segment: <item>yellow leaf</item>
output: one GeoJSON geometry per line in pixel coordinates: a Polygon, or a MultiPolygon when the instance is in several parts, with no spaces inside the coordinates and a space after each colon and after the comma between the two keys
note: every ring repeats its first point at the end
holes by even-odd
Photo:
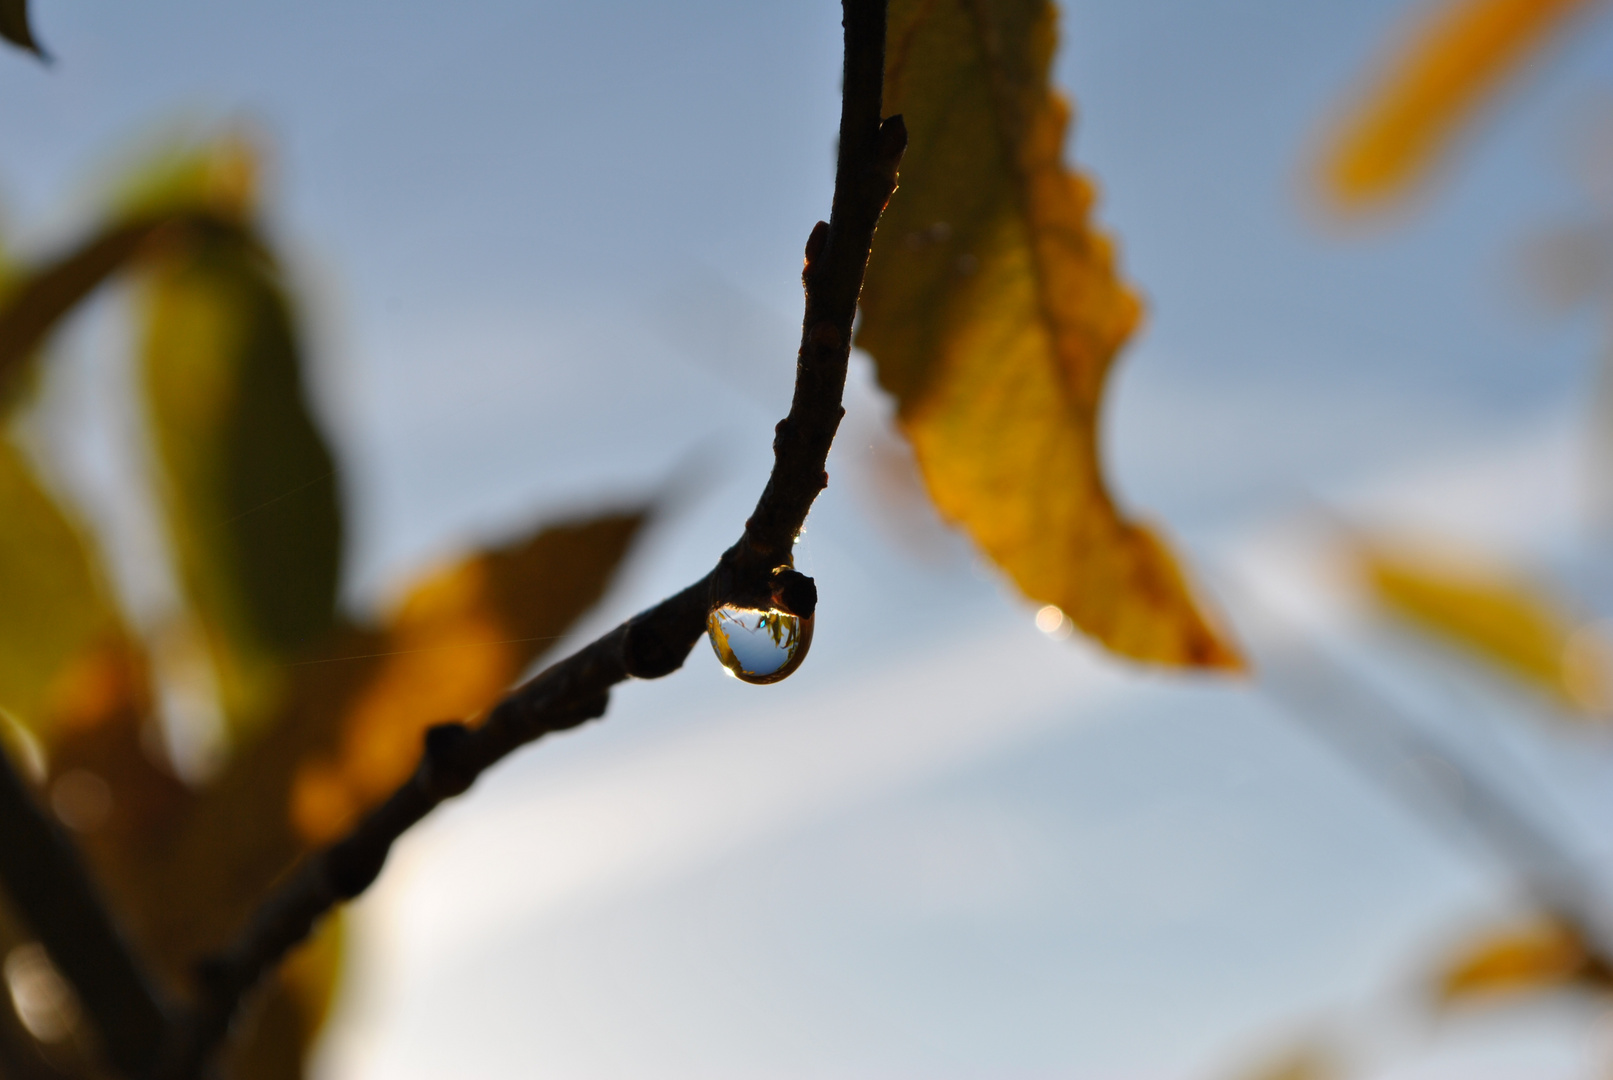
{"type": "Polygon", "coordinates": [[[1437,994],[1444,1002],[1484,995],[1546,990],[1561,987],[1576,981],[1605,987],[1606,975],[1587,947],[1582,935],[1571,925],[1556,919],[1543,919],[1534,923],[1487,935],[1466,948],[1439,977],[1437,994]]]}
{"type": "Polygon", "coordinates": [[[1580,627],[1541,587],[1519,575],[1452,550],[1362,544],[1357,553],[1371,589],[1391,610],[1513,675],[1535,684],[1577,709],[1596,712],[1607,708],[1613,695],[1613,673],[1593,628],[1580,627]]]}
{"type": "Polygon", "coordinates": [[[1383,66],[1328,143],[1322,165],[1322,181],[1328,194],[1344,209],[1360,209],[1387,202],[1422,178],[1486,101],[1555,36],[1560,35],[1573,16],[1595,5],[1596,0],[1444,0],[1432,8],[1383,66]]]}
{"type": "Polygon", "coordinates": [[[596,601],[643,520],[642,514],[617,514],[574,525],[551,528],[514,545],[485,553],[427,577],[409,593],[386,629],[388,655],[346,712],[342,741],[335,754],[307,761],[299,770],[292,792],[291,816],[299,832],[309,841],[324,842],[339,834],[358,811],[375,804],[401,782],[417,764],[424,729],[447,719],[471,720],[493,703],[535,656],[547,649],[577,616],[596,601]]]}
{"type": "Polygon", "coordinates": [[[41,737],[48,737],[48,717],[56,700],[80,689],[75,666],[109,637],[119,634],[120,621],[102,582],[99,567],[79,528],[45,491],[19,449],[0,426],[0,706],[41,737]]]}
{"type": "Polygon", "coordinates": [[[1032,601],[1059,606],[1079,627],[1122,656],[1166,664],[1238,668],[1239,656],[1203,615],[1168,548],[1149,527],[1121,516],[1104,483],[1097,446],[1099,408],[1109,366],[1139,319],[1140,303],[1117,277],[1111,243],[1091,223],[1092,186],[1061,163],[1069,107],[1047,87],[1055,39],[1054,8],[1047,0],[898,0],[891,5],[885,111],[903,114],[910,137],[898,189],[878,229],[866,281],[858,343],[874,357],[881,383],[898,401],[898,423],[912,444],[932,499],[945,517],[961,525],[1032,601]]]}

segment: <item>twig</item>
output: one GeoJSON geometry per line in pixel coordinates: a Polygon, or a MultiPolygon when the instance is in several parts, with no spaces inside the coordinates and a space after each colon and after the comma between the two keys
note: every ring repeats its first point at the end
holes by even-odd
{"type": "Polygon", "coordinates": [[[84,1009],[97,1030],[107,1057],[120,1071],[133,1076],[149,1075],[158,1059],[169,1016],[114,923],[73,843],[37,802],[7,756],[0,751],[0,880],[9,899],[65,978],[72,984],[84,1009]]]}
{"type": "Polygon", "coordinates": [[[813,581],[789,568],[794,541],[817,494],[827,483],[825,461],[840,419],[853,322],[875,226],[892,192],[907,133],[899,116],[881,122],[886,0],[843,0],[844,66],[838,164],[830,222],[816,224],[807,243],[804,273],[805,314],[791,410],[775,430],[773,471],[742,536],[704,578],[543,671],[499,702],[481,725],[441,724],[427,732],[422,760],[415,774],[343,839],[308,857],[297,871],[264,901],[233,943],[199,967],[199,1000],[168,1046],[162,1077],[187,1080],[200,1075],[224,1038],[243,998],[333,906],[362,892],[376,878],[394,841],[444,799],[465,791],[481,772],[515,749],[551,732],[567,729],[604,714],[611,686],[630,678],[659,678],[679,668],[704,631],[709,610],[723,603],[778,607],[811,617],[817,594],[813,581]]]}

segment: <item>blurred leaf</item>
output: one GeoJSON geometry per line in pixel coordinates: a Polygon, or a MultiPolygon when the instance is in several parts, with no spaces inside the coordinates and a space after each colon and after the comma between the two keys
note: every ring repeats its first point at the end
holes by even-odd
{"type": "Polygon", "coordinates": [[[1528,925],[1488,934],[1465,948],[1440,976],[1437,995],[1445,1003],[1485,995],[1551,990],[1577,982],[1608,989],[1608,974],[1587,947],[1583,936],[1572,926],[1560,920],[1544,919],[1528,925]]]}
{"type": "Polygon", "coordinates": [[[297,1004],[304,1045],[311,1043],[328,1018],[338,987],[346,941],[344,912],[338,909],[320,923],[311,937],[294,951],[283,964],[280,973],[282,981],[297,1004]]]}
{"type": "Polygon", "coordinates": [[[1596,0],[1442,0],[1406,38],[1370,84],[1326,147],[1321,176],[1327,194],[1344,209],[1363,209],[1392,200],[1424,176],[1488,99],[1554,37],[1563,33],[1574,16],[1596,5],[1596,0]]]}
{"type": "MultiPolygon", "coordinates": [[[[151,944],[152,912],[167,902],[163,886],[147,877],[148,863],[163,849],[192,801],[191,792],[159,760],[161,750],[145,656],[131,641],[114,637],[76,663],[68,694],[59,695],[48,718],[54,733],[49,760],[48,788],[56,814],[75,829],[80,845],[95,864],[98,879],[111,894],[131,933],[144,944],[151,944]],[[72,805],[83,799],[86,788],[103,805],[81,809],[72,805]]],[[[172,976],[186,958],[156,954],[172,976]]]]}
{"type": "Polygon", "coordinates": [[[962,526],[1032,600],[1061,607],[1078,626],[1119,654],[1160,663],[1236,668],[1240,658],[1200,612],[1171,553],[1151,529],[1120,516],[1104,484],[1097,448],[1098,409],[1110,363],[1139,320],[1140,302],[1116,277],[1111,242],[1091,225],[1092,186],[1060,161],[1069,106],[1047,88],[1055,37],[1054,10],[1049,0],[936,1],[896,0],[891,9],[885,108],[904,115],[910,139],[898,189],[876,233],[864,294],[858,344],[874,356],[882,385],[899,401],[898,422],[911,442],[931,495],[943,515],[962,526]]]}
{"type": "Polygon", "coordinates": [[[297,1080],[304,1075],[307,1057],[324,1024],[338,984],[345,942],[343,914],[339,908],[319,924],[311,938],[292,952],[272,979],[232,1042],[228,1075],[236,1080],[297,1080]]]}
{"type": "Polygon", "coordinates": [[[274,267],[254,245],[237,232],[214,230],[188,234],[154,265],[149,284],[143,361],[147,397],[163,480],[164,504],[185,590],[205,628],[229,719],[239,734],[271,713],[283,685],[281,663],[312,647],[333,626],[340,569],[342,530],[334,459],[306,406],[296,329],[274,267]]]}
{"type": "Polygon", "coordinates": [[[1342,1074],[1333,1055],[1321,1047],[1304,1045],[1243,1075],[1245,1080],[1332,1080],[1342,1074]]]}
{"type": "Polygon", "coordinates": [[[105,590],[96,561],[78,528],[40,485],[18,447],[0,429],[0,706],[41,737],[48,735],[47,711],[60,708],[62,699],[85,692],[80,662],[118,630],[119,620],[105,590]]]}
{"type": "Polygon", "coordinates": [[[3,300],[0,304],[0,407],[11,399],[25,363],[59,321],[142,250],[148,240],[162,227],[189,220],[188,213],[120,220],[107,226],[73,251],[41,267],[20,274],[7,281],[3,300]]]}
{"type": "Polygon", "coordinates": [[[1357,551],[1371,588],[1386,606],[1430,632],[1517,677],[1525,679],[1579,710],[1600,711],[1608,706],[1613,685],[1613,672],[1594,628],[1579,627],[1542,588],[1519,575],[1477,561],[1462,553],[1362,545],[1357,551]]]}
{"type": "Polygon", "coordinates": [[[424,727],[449,718],[470,718],[487,707],[601,597],[647,515],[641,510],[553,526],[432,575],[411,590],[384,632],[345,627],[328,639],[320,652],[288,668],[291,684],[280,716],[239,749],[216,780],[202,791],[179,836],[143,866],[151,889],[165,892],[153,938],[165,955],[195,956],[224,942],[271,883],[307,848],[338,834],[377,799],[381,782],[400,783],[418,760],[424,727]]]}
{"type": "MultiPolygon", "coordinates": [[[[79,698],[52,719],[58,735],[52,756],[48,796],[59,817],[70,825],[125,926],[141,951],[170,984],[183,984],[198,953],[195,937],[170,933],[174,908],[184,909],[196,883],[175,872],[169,853],[188,818],[196,812],[197,795],[153,757],[154,719],[141,656],[130,647],[104,649],[79,672],[79,698]],[[86,790],[104,792],[105,806],[88,816],[71,805],[86,790]]],[[[342,940],[340,919],[330,919],[306,945],[295,951],[253,1004],[232,1041],[230,1076],[268,1080],[292,1080],[302,1076],[305,1057],[326,1016],[340,968],[342,940]]]]}
{"type": "Polygon", "coordinates": [[[232,1032],[224,1053],[227,1064],[227,1075],[234,1080],[298,1080],[305,1075],[306,1057],[311,1046],[303,1027],[302,1011],[292,991],[281,978],[270,975],[260,995],[244,1010],[245,1014],[232,1032]]]}
{"type": "Polygon", "coordinates": [[[28,0],[0,0],[0,37],[19,47],[31,52],[43,59],[48,59],[33,35],[28,12],[28,0]]]}
{"type": "Polygon", "coordinates": [[[248,136],[240,131],[197,139],[182,138],[147,154],[119,172],[110,202],[113,212],[122,219],[161,217],[194,213],[241,227],[249,225],[259,198],[260,174],[259,154],[248,136]]]}
{"type": "Polygon", "coordinates": [[[315,841],[331,840],[359,811],[378,802],[407,777],[417,763],[424,728],[445,719],[472,719],[492,704],[534,658],[552,645],[581,614],[598,601],[645,518],[640,511],[548,528],[515,544],[492,550],[428,577],[411,590],[385,630],[390,653],[345,715],[342,741],[334,754],[306,763],[298,773],[291,806],[292,819],[303,836],[315,841]]]}

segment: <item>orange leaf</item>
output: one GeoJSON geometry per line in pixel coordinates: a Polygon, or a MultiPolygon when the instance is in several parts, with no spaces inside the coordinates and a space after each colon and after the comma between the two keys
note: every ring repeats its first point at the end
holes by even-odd
{"type": "Polygon", "coordinates": [[[1449,0],[1432,9],[1383,67],[1327,145],[1321,178],[1328,194],[1344,209],[1361,209],[1388,201],[1423,177],[1482,106],[1510,78],[1567,26],[1573,16],[1593,6],[1596,0],[1449,0]]]}
{"type": "Polygon", "coordinates": [[[1440,976],[1438,994],[1442,1000],[1449,1001],[1483,995],[1548,990],[1583,980],[1598,985],[1605,984],[1605,975],[1577,929],[1557,919],[1542,919],[1532,924],[1487,935],[1471,945],[1440,976]]]}
{"type": "Polygon", "coordinates": [[[1200,610],[1173,556],[1154,530],[1119,513],[1104,481],[1097,447],[1098,413],[1109,367],[1139,320],[1140,302],[1117,276],[1111,242],[1091,224],[1092,185],[1061,162],[1070,107],[1047,86],[1055,39],[1055,12],[1049,0],[897,0],[891,7],[885,109],[903,114],[910,137],[899,185],[876,235],[865,287],[858,344],[874,356],[881,384],[898,399],[898,424],[911,442],[929,492],[943,516],[964,528],[1030,599],[1062,608],[1075,624],[1119,655],[1168,664],[1236,668],[1240,658],[1200,610]]]}
{"type": "Polygon", "coordinates": [[[292,790],[291,815],[298,831],[309,841],[322,842],[337,836],[356,812],[378,802],[409,775],[418,761],[424,729],[445,720],[471,720],[492,704],[535,657],[554,643],[576,617],[597,601],[644,519],[640,513],[623,513],[549,529],[517,543],[479,555],[426,578],[410,592],[386,628],[387,655],[346,711],[340,745],[333,755],[310,759],[299,770],[292,790]]]}
{"type": "Polygon", "coordinates": [[[1613,676],[1606,647],[1593,627],[1581,627],[1539,586],[1524,577],[1452,550],[1364,545],[1357,552],[1371,587],[1384,605],[1436,635],[1558,697],[1564,703],[1583,711],[1605,711],[1613,699],[1613,676]]]}

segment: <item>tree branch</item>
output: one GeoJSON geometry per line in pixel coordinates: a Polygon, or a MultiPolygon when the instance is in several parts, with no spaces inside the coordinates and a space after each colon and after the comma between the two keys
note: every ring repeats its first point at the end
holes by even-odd
{"type": "Polygon", "coordinates": [[[295,873],[264,901],[233,943],[198,967],[199,999],[169,1043],[161,1075],[172,1080],[198,1077],[224,1038],[242,1000],[334,905],[361,893],[377,876],[394,841],[444,799],[465,791],[482,771],[524,744],[604,714],[611,686],[630,678],[658,678],[677,670],[704,632],[709,611],[727,601],[755,607],[777,606],[811,617],[817,593],[810,579],[789,569],[794,541],[817,494],[827,483],[825,460],[840,420],[853,322],[875,226],[892,192],[907,133],[899,116],[881,122],[886,16],[886,0],[843,0],[844,74],[838,163],[831,219],[814,227],[807,244],[803,276],[806,304],[791,411],[775,430],[773,472],[740,538],[705,577],[543,671],[499,702],[481,725],[441,724],[428,731],[421,763],[413,776],[341,840],[309,856],[295,873]]]}
{"type": "Polygon", "coordinates": [[[168,1020],[166,1011],[110,915],[74,844],[38,803],[6,755],[0,751],[0,879],[8,898],[72,987],[97,1030],[107,1057],[121,1072],[136,1076],[148,1075],[157,1062],[168,1020]]]}

